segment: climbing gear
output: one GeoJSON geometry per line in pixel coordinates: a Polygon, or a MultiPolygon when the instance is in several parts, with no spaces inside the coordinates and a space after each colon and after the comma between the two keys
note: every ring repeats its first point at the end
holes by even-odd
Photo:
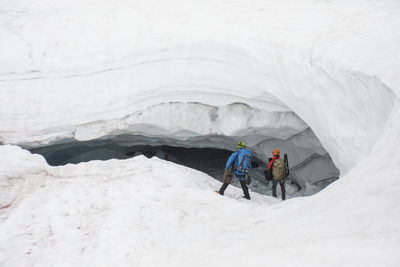
{"type": "Polygon", "coordinates": [[[274,149],[272,152],[273,155],[275,156],[280,155],[280,151],[278,149],[274,149]]]}
{"type": "Polygon", "coordinates": [[[251,162],[253,155],[253,153],[249,150],[245,148],[241,148],[236,151],[232,153],[230,157],[229,157],[225,167],[226,169],[232,167],[233,167],[233,171],[238,177],[243,176],[243,179],[240,180],[244,180],[244,175],[248,172],[250,168],[252,168],[251,162]]]}
{"type": "Polygon", "coordinates": [[[232,181],[233,177],[233,173],[231,168],[226,168],[228,169],[225,169],[223,177],[223,183],[225,183],[230,184],[232,181]]]}
{"type": "Polygon", "coordinates": [[[247,174],[247,173],[251,167],[251,160],[253,156],[253,154],[251,151],[247,150],[240,153],[238,155],[238,160],[242,159],[241,160],[240,163],[236,168],[238,173],[243,173],[247,174]]]}
{"type": "Polygon", "coordinates": [[[285,169],[286,173],[286,177],[288,177],[290,173],[289,170],[288,158],[287,154],[284,154],[285,169]]]}
{"type": "Polygon", "coordinates": [[[240,141],[237,145],[238,148],[246,148],[246,144],[244,142],[240,141]]]}

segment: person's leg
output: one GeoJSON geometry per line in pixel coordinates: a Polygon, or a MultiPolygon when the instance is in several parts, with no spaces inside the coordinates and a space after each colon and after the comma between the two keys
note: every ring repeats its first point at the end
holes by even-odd
{"type": "Polygon", "coordinates": [[[277,185],[277,181],[273,179],[272,182],[272,193],[273,197],[277,197],[276,190],[277,185]]]}
{"type": "Polygon", "coordinates": [[[229,184],[227,183],[223,183],[223,184],[218,192],[220,195],[224,195],[224,191],[225,191],[229,184]]]}
{"type": "Polygon", "coordinates": [[[285,183],[283,182],[279,182],[281,189],[282,196],[282,200],[285,200],[286,198],[285,183]]]}
{"type": "Polygon", "coordinates": [[[240,181],[241,186],[244,194],[244,196],[246,199],[250,199],[249,191],[247,185],[246,186],[246,181],[244,180],[245,181],[240,181]]]}

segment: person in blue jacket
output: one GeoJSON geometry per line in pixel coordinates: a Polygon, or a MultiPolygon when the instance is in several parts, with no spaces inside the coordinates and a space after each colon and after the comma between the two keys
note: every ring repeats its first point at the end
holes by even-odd
{"type": "Polygon", "coordinates": [[[224,192],[228,186],[232,181],[232,175],[229,175],[232,169],[234,175],[239,179],[244,194],[244,198],[250,199],[249,191],[246,183],[246,179],[248,175],[248,172],[251,168],[251,160],[254,154],[250,150],[246,149],[246,144],[243,142],[239,142],[237,146],[238,150],[232,153],[228,160],[226,164],[224,176],[223,180],[223,184],[220,189],[217,193],[224,196],[224,192]]]}

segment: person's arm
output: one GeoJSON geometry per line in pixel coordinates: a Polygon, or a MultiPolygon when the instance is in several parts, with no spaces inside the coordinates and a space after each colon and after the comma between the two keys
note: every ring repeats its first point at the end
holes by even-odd
{"type": "Polygon", "coordinates": [[[225,168],[227,169],[233,165],[235,160],[236,160],[237,154],[239,152],[235,151],[237,152],[232,153],[230,157],[229,157],[225,168]]]}

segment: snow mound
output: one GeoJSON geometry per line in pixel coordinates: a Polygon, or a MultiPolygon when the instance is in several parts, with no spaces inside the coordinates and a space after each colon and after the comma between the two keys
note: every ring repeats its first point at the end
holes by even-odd
{"type": "Polygon", "coordinates": [[[47,171],[48,166],[44,158],[38,154],[34,155],[27,151],[20,148],[21,147],[6,145],[8,146],[0,146],[0,202],[0,210],[9,208],[14,203],[18,202],[24,193],[25,192],[36,188],[38,180],[42,180],[42,177],[48,175],[47,171]]]}

